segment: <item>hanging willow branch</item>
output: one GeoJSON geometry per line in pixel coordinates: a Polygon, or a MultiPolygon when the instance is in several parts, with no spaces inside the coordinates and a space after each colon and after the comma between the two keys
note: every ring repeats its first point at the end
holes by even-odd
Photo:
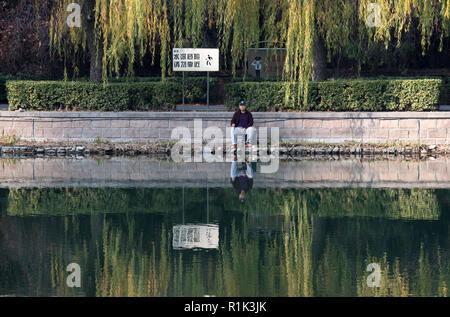
{"type": "Polygon", "coordinates": [[[154,63],[158,55],[163,78],[170,70],[171,49],[187,41],[195,47],[203,47],[206,29],[215,30],[225,67],[230,66],[234,75],[247,61],[247,49],[251,46],[258,47],[262,41],[267,42],[266,47],[279,47],[285,43],[287,54],[284,71],[284,79],[289,82],[286,98],[286,104],[292,103],[296,97],[307,103],[308,84],[312,76],[315,42],[320,40],[324,43],[329,61],[334,54],[342,54],[357,61],[359,70],[367,55],[366,51],[375,43],[383,43],[387,49],[393,43],[400,45],[406,32],[416,30],[420,31],[423,54],[427,52],[433,36],[440,39],[440,50],[444,48],[450,36],[450,0],[254,0],[95,0],[95,6],[89,7],[94,0],[77,0],[84,7],[82,28],[68,28],[66,24],[67,5],[75,0],[56,1],[51,20],[51,51],[61,56],[76,69],[78,60],[89,50],[95,49],[102,60],[102,74],[105,81],[110,76],[125,73],[131,77],[136,62],[148,54],[154,63]],[[375,4],[381,8],[380,25],[376,27],[369,27],[366,22],[370,13],[370,6],[375,4]],[[95,35],[92,42],[89,36],[91,31],[95,35]],[[95,20],[90,24],[86,15],[95,20]],[[294,86],[298,89],[295,95],[294,86]]]}

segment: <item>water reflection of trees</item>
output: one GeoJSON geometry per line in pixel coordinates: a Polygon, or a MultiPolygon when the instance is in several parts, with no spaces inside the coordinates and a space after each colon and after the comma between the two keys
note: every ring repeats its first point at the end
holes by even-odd
{"type": "MultiPolygon", "coordinates": [[[[300,199],[299,193],[306,199],[310,212],[322,217],[365,216],[398,219],[422,219],[435,220],[439,218],[440,212],[436,190],[426,189],[283,189],[254,189],[247,199],[248,203],[244,207],[235,199],[233,191],[228,189],[218,189],[211,192],[211,202],[216,204],[216,208],[255,213],[263,212],[265,216],[282,214],[284,202],[292,196],[296,199],[300,199]]],[[[152,212],[173,213],[178,211],[181,205],[180,189],[154,189],[142,188],[132,189],[110,188],[68,188],[64,189],[54,188],[23,188],[9,190],[8,215],[36,215],[40,214],[53,215],[92,214],[117,213],[152,212]]],[[[191,188],[186,196],[189,200],[186,209],[193,208],[197,205],[204,205],[203,188],[191,188]]]]}
{"type": "MultiPolygon", "coordinates": [[[[115,296],[202,296],[206,294],[220,296],[373,296],[435,295],[446,296],[449,279],[448,220],[432,221],[441,218],[442,205],[435,190],[363,190],[357,189],[289,190],[254,190],[245,207],[226,200],[235,193],[219,189],[212,191],[211,203],[221,227],[220,248],[209,252],[172,250],[172,226],[176,217],[177,207],[176,189],[143,190],[139,193],[116,189],[110,193],[107,189],[77,189],[78,193],[56,198],[58,202],[49,202],[64,191],[30,189],[26,190],[11,190],[9,194],[7,224],[1,225],[2,233],[22,235],[20,248],[31,250],[29,254],[16,255],[14,259],[26,267],[35,265],[38,275],[25,282],[19,270],[9,283],[32,283],[36,294],[115,296]],[[82,291],[71,290],[65,286],[65,266],[71,262],[78,262],[87,272],[83,276],[82,291]],[[42,217],[10,217],[17,215],[61,214],[61,203],[71,206],[73,216],[51,218],[56,231],[50,236],[43,225],[49,221],[42,217]],[[382,271],[381,288],[369,288],[365,282],[369,273],[364,270],[372,262],[381,264],[382,271]],[[36,233],[30,233],[24,223],[43,221],[36,233]],[[269,227],[275,229],[270,236],[263,231],[269,227]],[[255,223],[262,231],[255,230],[255,223]]],[[[202,201],[203,191],[198,189],[189,194],[192,203],[202,201]]],[[[11,251],[2,242],[1,249],[11,251]]]]}

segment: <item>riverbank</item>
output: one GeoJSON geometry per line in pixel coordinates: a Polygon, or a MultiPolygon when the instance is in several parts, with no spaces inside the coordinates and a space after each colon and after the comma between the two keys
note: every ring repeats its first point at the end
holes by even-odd
{"type": "MultiPolygon", "coordinates": [[[[95,142],[75,142],[71,141],[61,142],[44,142],[22,141],[18,140],[11,144],[0,142],[0,157],[22,156],[26,157],[40,156],[57,157],[64,156],[114,155],[121,156],[150,155],[157,155],[170,156],[173,147],[175,142],[171,141],[167,142],[133,143],[134,142],[120,143],[113,143],[102,140],[95,142]]],[[[374,144],[349,142],[340,144],[314,143],[301,142],[282,142],[278,148],[271,149],[269,145],[267,149],[269,154],[276,154],[277,150],[281,158],[319,156],[360,156],[362,157],[383,156],[416,157],[443,156],[450,155],[450,146],[446,145],[431,145],[399,143],[374,144]]],[[[216,153],[204,144],[203,152],[216,153]]],[[[222,148],[217,149],[226,155],[226,149],[222,148]]]]}

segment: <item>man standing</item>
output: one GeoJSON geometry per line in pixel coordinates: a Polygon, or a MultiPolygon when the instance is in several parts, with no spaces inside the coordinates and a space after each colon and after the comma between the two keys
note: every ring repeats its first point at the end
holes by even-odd
{"type": "Polygon", "coordinates": [[[261,68],[262,68],[261,58],[260,56],[256,56],[254,60],[251,65],[255,68],[256,78],[259,79],[260,79],[261,68]]]}
{"type": "Polygon", "coordinates": [[[251,113],[246,110],[246,104],[244,100],[239,103],[239,110],[235,112],[231,121],[231,128],[232,144],[232,149],[235,149],[237,146],[237,134],[243,134],[247,135],[247,139],[246,146],[251,147],[255,142],[254,138],[255,130],[253,126],[253,117],[251,113]]]}

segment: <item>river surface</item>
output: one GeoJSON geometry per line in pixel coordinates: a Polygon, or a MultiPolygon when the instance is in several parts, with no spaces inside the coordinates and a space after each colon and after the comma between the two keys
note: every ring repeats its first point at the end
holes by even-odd
{"type": "Polygon", "coordinates": [[[0,295],[27,296],[324,296],[448,296],[450,284],[450,158],[423,161],[355,160],[306,160],[282,162],[277,173],[263,174],[255,163],[190,163],[180,164],[143,157],[131,158],[116,157],[108,159],[0,159],[0,295]],[[75,271],[67,272],[67,266],[75,262],[75,271]]]}

